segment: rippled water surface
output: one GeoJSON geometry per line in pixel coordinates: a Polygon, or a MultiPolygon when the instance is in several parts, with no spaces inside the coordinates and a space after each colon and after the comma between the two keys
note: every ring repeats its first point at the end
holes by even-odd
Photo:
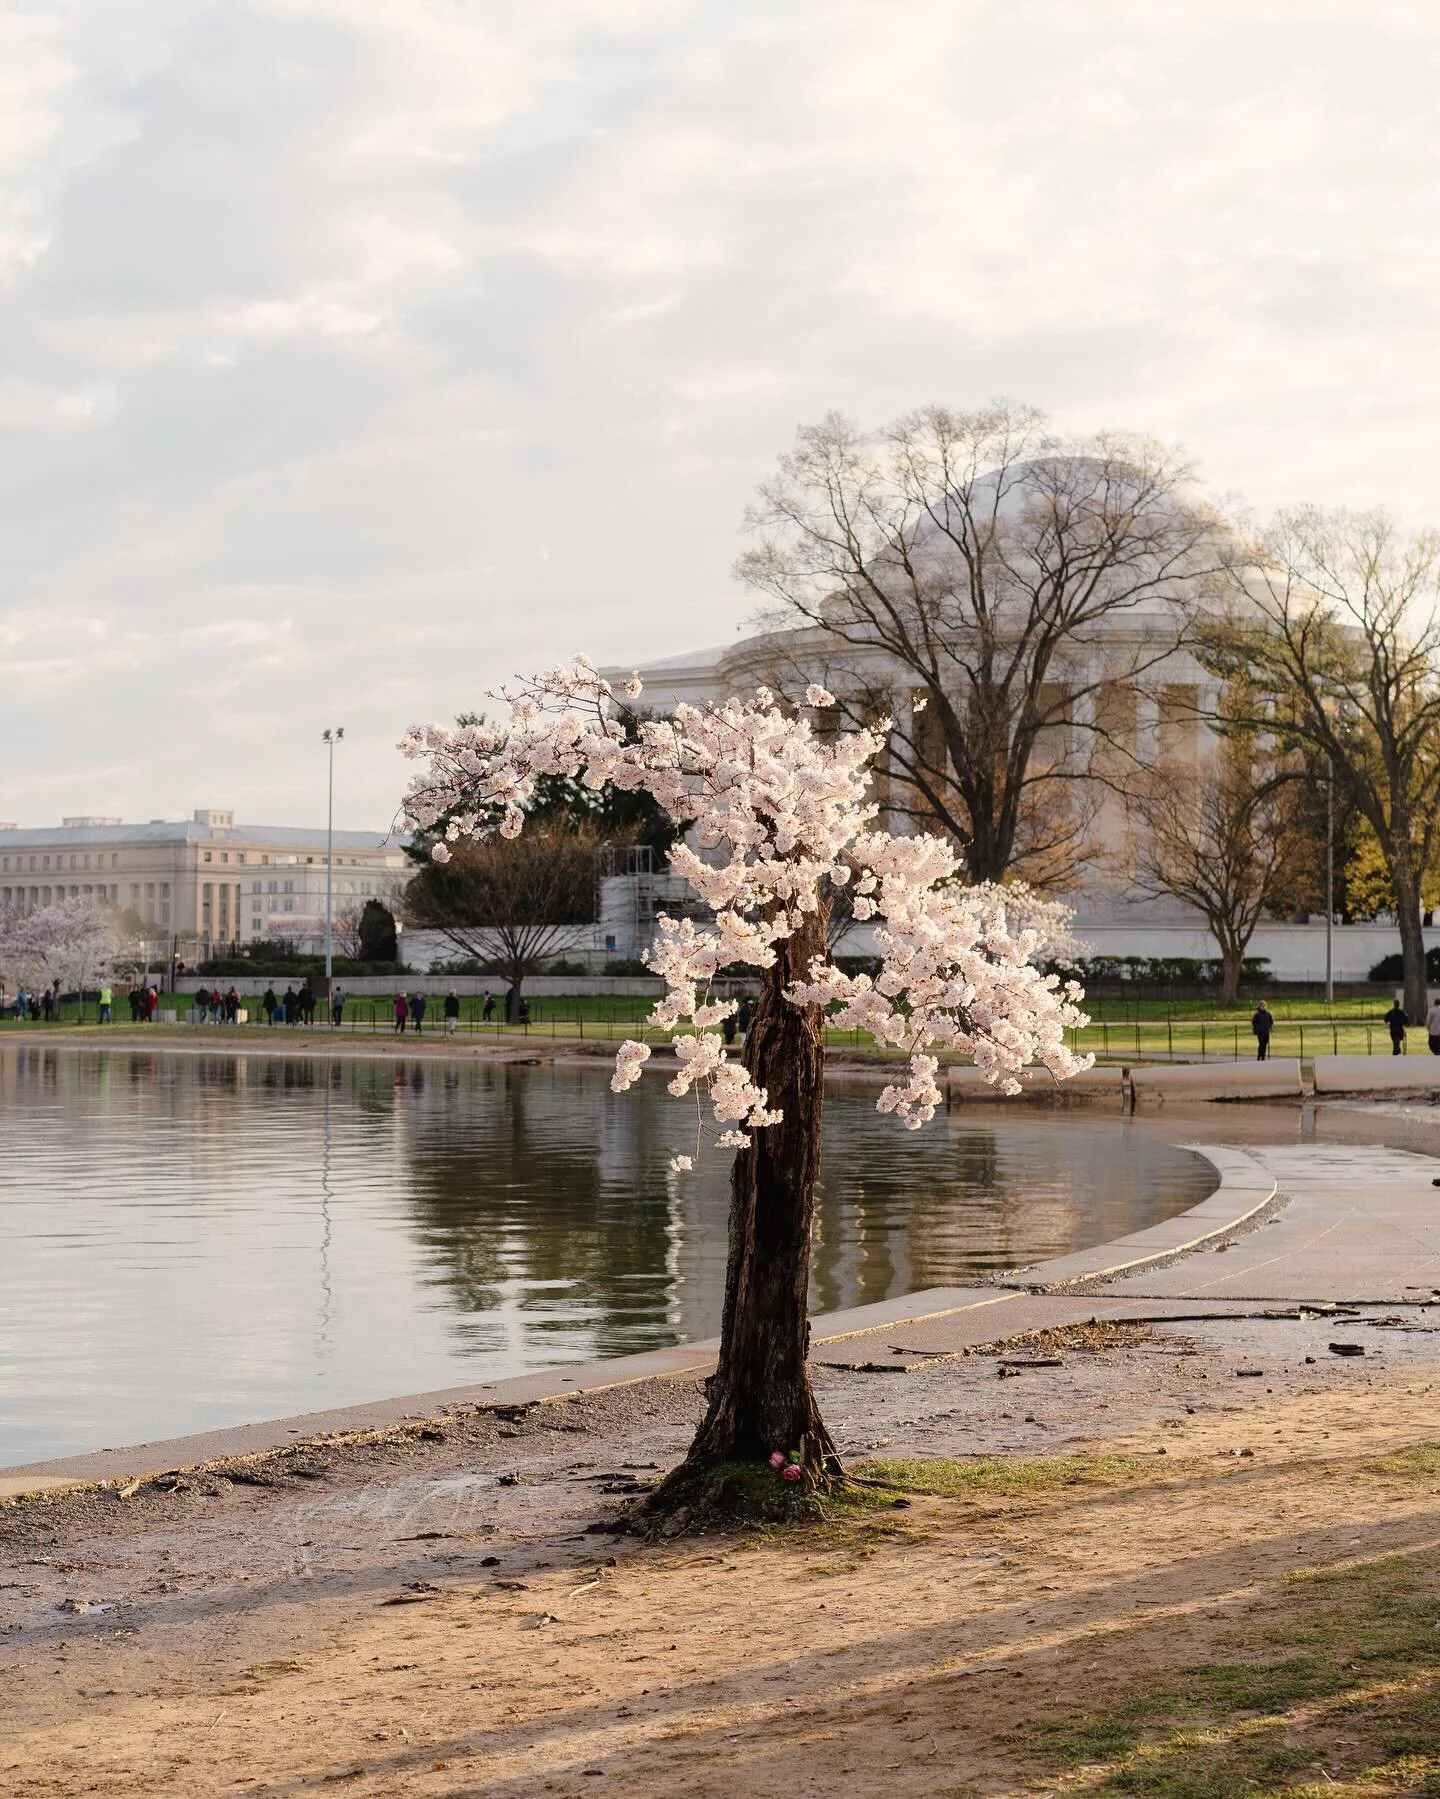
{"type": "MultiPolygon", "coordinates": [[[[716,1334],[723,1280],[728,1156],[713,1151],[692,1176],[671,1176],[667,1158],[694,1149],[695,1113],[650,1076],[628,1095],[612,1095],[603,1071],[25,1048],[0,1053],[0,1465],[489,1378],[716,1334]]],[[[875,1112],[873,1091],[834,1089],[827,1095],[823,1191],[815,1241],[813,1305],[823,1311],[949,1283],[1125,1234],[1193,1204],[1212,1187],[1208,1164],[1104,1117],[955,1111],[914,1134],[875,1112]]]]}

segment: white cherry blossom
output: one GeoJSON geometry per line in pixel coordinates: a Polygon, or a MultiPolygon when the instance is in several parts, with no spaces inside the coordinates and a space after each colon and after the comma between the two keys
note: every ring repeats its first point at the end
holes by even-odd
{"type": "MultiPolygon", "coordinates": [[[[641,720],[631,739],[615,715],[615,694],[584,657],[496,694],[509,705],[510,726],[413,727],[400,744],[407,757],[426,763],[404,802],[408,822],[420,833],[444,829],[432,852],[441,861],[461,836],[520,833],[537,778],[547,774],[648,792],[677,821],[693,821],[694,844],[679,842],[669,860],[711,910],[708,923],[665,917],[646,960],[667,984],[649,1022],[670,1032],[678,1069],[667,1085],[675,1096],[704,1091],[729,1147],[780,1119],[716,1030],[734,1007],[709,993],[717,972],[738,962],[760,970],[774,966],[776,948],[822,906],[822,878],[853,886],[856,919],[876,918],[881,973],[850,976],[821,957],[785,995],[794,1005],[833,1008],[832,1024],[868,1031],[878,1044],[906,1052],[904,1071],[877,1102],[913,1130],[929,1120],[941,1100],[938,1051],[968,1056],[1001,1091],[1017,1092],[1019,1070],[1037,1063],[1061,1080],[1091,1064],[1066,1046],[1065,1032],[1085,1023],[1080,989],[1035,965],[1069,948],[1066,911],[1024,889],[965,886],[954,847],[936,836],[895,837],[874,829],[876,808],[866,795],[887,727],[818,736],[807,717],[786,715],[770,691],[700,707],[681,704],[672,719],[641,720]]],[[[639,1078],[650,1049],[627,1041],[617,1055],[612,1087],[623,1092],[639,1078]]],[[[805,695],[812,708],[836,703],[816,684],[805,695]]],[[[634,675],[620,690],[627,701],[640,697],[634,675]]]]}

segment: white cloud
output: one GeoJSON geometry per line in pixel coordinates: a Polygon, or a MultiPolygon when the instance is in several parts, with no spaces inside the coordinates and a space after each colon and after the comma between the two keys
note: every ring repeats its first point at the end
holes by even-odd
{"type": "Polygon", "coordinates": [[[1433,120],[1440,18],[1408,0],[1216,0],[1202,8],[1157,7],[1145,0],[812,0],[708,6],[689,0],[76,0],[0,3],[0,488],[3,811],[38,821],[74,771],[93,788],[83,809],[151,816],[210,800],[283,822],[314,815],[322,763],[302,777],[320,725],[346,713],[342,812],[351,823],[388,820],[404,777],[390,744],[402,724],[471,706],[498,677],[577,647],[619,661],[723,638],[750,609],[728,577],[743,499],[800,421],[836,404],[877,421],[929,397],[966,405],[1005,391],[1052,408],[1068,426],[1127,425],[1189,442],[1213,483],[1253,499],[1385,500],[1425,517],[1440,425],[1435,323],[1437,151],[1433,120]]]}

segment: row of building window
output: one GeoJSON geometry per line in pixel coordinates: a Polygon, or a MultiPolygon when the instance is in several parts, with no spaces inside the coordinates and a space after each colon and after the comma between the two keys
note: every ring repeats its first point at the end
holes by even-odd
{"type": "MultiPolygon", "coordinates": [[[[29,872],[49,872],[52,866],[52,857],[48,854],[41,855],[31,854],[28,859],[29,872]]],[[[0,857],[0,872],[10,873],[13,861],[15,873],[24,872],[26,859],[23,855],[0,857]]],[[[83,853],[76,852],[69,855],[69,870],[74,871],[80,868],[90,870],[92,866],[92,853],[83,853]]],[[[53,859],[54,867],[57,872],[65,868],[65,856],[57,853],[53,859]]],[[[98,869],[107,866],[104,854],[100,853],[95,856],[94,866],[98,869]]],[[[111,869],[120,865],[118,852],[111,852],[108,865],[111,869]]]]}
{"type": "MultiPolygon", "coordinates": [[[[61,872],[66,866],[66,856],[36,853],[28,856],[28,872],[52,872],[61,872]]],[[[24,855],[0,855],[0,872],[11,873],[25,872],[27,859],[24,855]]],[[[75,852],[68,855],[69,871],[92,870],[92,852],[75,852]]],[[[95,853],[94,868],[119,868],[119,852],[110,852],[107,865],[105,853],[95,853]]],[[[356,858],[335,858],[334,867],[361,866],[356,858]]],[[[234,852],[234,861],[241,866],[247,864],[247,851],[234,852]]],[[[298,856],[273,858],[275,862],[295,864],[301,860],[298,856]]],[[[231,863],[231,851],[220,851],[217,857],[222,864],[231,863]]],[[[203,853],[203,861],[210,864],[216,853],[206,849],[203,853]]],[[[273,857],[263,853],[259,858],[261,865],[271,865],[273,857]]],[[[305,856],[304,863],[314,865],[317,861],[316,856],[305,856]]],[[[320,866],[324,867],[324,858],[318,858],[320,866]]]]}
{"type": "MultiPolygon", "coordinates": [[[[0,907],[13,906],[22,910],[31,910],[70,899],[91,899],[99,903],[120,906],[121,890],[118,884],[89,884],[18,886],[0,886],[0,907]]],[[[157,899],[157,883],[143,883],[143,916],[154,918],[157,899]]],[[[169,882],[159,884],[160,921],[166,924],[170,921],[171,891],[169,882]]],[[[142,884],[132,883],[129,889],[129,905],[134,911],[142,912],[142,884]]]]}

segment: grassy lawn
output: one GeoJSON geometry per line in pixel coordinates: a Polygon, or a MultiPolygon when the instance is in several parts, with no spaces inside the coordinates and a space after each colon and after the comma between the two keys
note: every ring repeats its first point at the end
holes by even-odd
{"type": "Polygon", "coordinates": [[[1067,1790],[1163,1799],[1232,1799],[1238,1793],[1363,1799],[1382,1794],[1440,1795],[1440,1565],[1433,1550],[1354,1567],[1299,1572],[1273,1610],[1240,1621],[1215,1659],[1132,1681],[1100,1711],[1072,1710],[1037,1719],[1015,1742],[1040,1762],[1078,1770],[1067,1790]]]}
{"type": "MultiPolygon", "coordinates": [[[[1074,1037],[1075,1048],[1092,1051],[1100,1062],[1252,1059],[1256,1048],[1249,1021],[1256,1001],[1249,998],[1227,1010],[1208,1000],[1102,999],[1086,1002],[1093,1023],[1074,1037]]],[[[1276,1021],[1271,1040],[1271,1056],[1309,1060],[1318,1054],[1390,1054],[1389,1039],[1382,1021],[1389,996],[1341,996],[1328,1008],[1322,999],[1277,998],[1269,1002],[1276,1021]]],[[[644,1024],[652,1002],[643,995],[536,995],[529,1000],[530,1034],[547,1038],[613,1041],[650,1035],[644,1024]]],[[[379,1032],[393,1029],[392,1000],[385,996],[356,996],[346,1001],[345,1024],[354,1031],[379,1032]]],[[[500,1033],[503,984],[496,980],[497,1013],[487,1025],[482,1018],[483,996],[462,996],[459,1029],[466,1034],[500,1033]]],[[[403,977],[408,991],[425,990],[429,1003],[424,1031],[443,1031],[444,978],[403,977]]],[[[866,1032],[829,1030],[826,1041],[834,1048],[872,1049],[866,1032]]],[[[165,996],[161,1004],[178,1011],[182,1020],[193,1003],[193,985],[176,996],[165,996]]],[[[240,998],[253,1024],[263,1022],[259,992],[247,992],[240,998]]],[[[1427,1053],[1423,1033],[1413,1028],[1408,1039],[1408,1053],[1427,1053]]],[[[44,1031],[46,1026],[6,1020],[0,1031],[44,1031]]],[[[78,1023],[78,1010],[73,1003],[64,1008],[60,1024],[78,1023]]],[[[120,1000],[115,1009],[116,1023],[129,1024],[128,1007],[120,1000]]],[[[85,1022],[95,1022],[94,1001],[86,1006],[85,1022]]],[[[275,982],[277,992],[283,994],[285,982],[275,982]]]]}

